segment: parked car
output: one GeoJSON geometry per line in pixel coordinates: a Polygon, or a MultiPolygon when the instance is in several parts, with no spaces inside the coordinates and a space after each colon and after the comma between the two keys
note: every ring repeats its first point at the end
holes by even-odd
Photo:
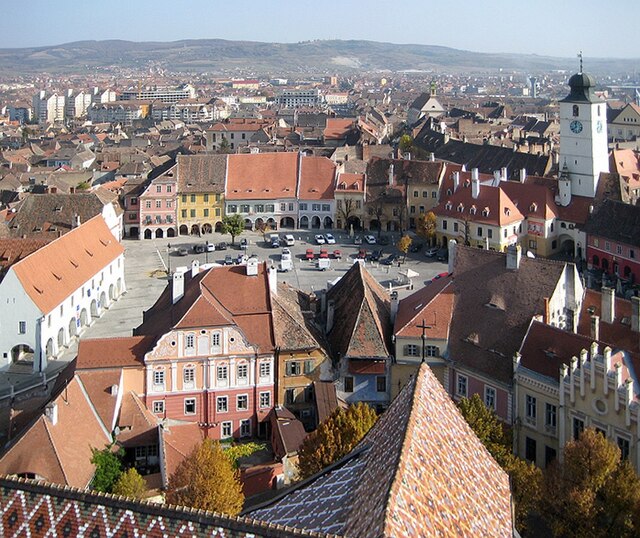
{"type": "Polygon", "coordinates": [[[382,258],[383,254],[383,250],[382,249],[378,249],[373,251],[372,252],[369,256],[369,260],[372,261],[378,261],[382,258]]]}
{"type": "Polygon", "coordinates": [[[324,259],[329,258],[328,250],[324,248],[321,248],[319,252],[319,258],[324,259]]]}
{"type": "Polygon", "coordinates": [[[410,252],[414,253],[419,252],[422,248],[423,247],[422,243],[416,242],[412,242],[410,248],[410,252]]]}
{"type": "Polygon", "coordinates": [[[206,244],[205,242],[205,248],[206,252],[214,252],[216,247],[215,248],[215,244],[207,242],[206,244]]]}
{"type": "Polygon", "coordinates": [[[246,264],[248,257],[246,254],[242,254],[242,253],[237,256],[235,263],[239,265],[244,264],[246,264]]]}
{"type": "Polygon", "coordinates": [[[327,258],[321,258],[317,260],[316,265],[317,269],[323,271],[325,271],[331,267],[331,260],[327,258]]]}
{"type": "Polygon", "coordinates": [[[193,246],[193,252],[196,253],[204,253],[206,248],[205,245],[201,244],[197,244],[193,246]]]}
{"type": "Polygon", "coordinates": [[[437,255],[439,250],[439,248],[437,247],[429,247],[425,252],[425,256],[429,257],[433,257],[437,255]]]}
{"type": "Polygon", "coordinates": [[[185,248],[179,248],[177,251],[178,256],[187,256],[188,254],[188,250],[185,248]]]}
{"type": "Polygon", "coordinates": [[[246,250],[248,247],[248,241],[246,238],[242,238],[240,242],[240,248],[246,250]]]}
{"type": "Polygon", "coordinates": [[[316,244],[320,245],[325,244],[325,237],[322,235],[318,234],[314,236],[314,237],[316,244]]]}
{"type": "Polygon", "coordinates": [[[361,245],[363,241],[362,236],[355,236],[354,240],[354,244],[359,245],[361,245]]]}
{"type": "Polygon", "coordinates": [[[341,250],[336,249],[336,250],[333,251],[332,255],[334,259],[340,260],[342,257],[342,255],[341,250]]]}
{"type": "Polygon", "coordinates": [[[366,259],[367,253],[366,249],[362,248],[360,248],[358,252],[357,257],[359,259],[366,259]]]}
{"type": "Polygon", "coordinates": [[[286,259],[291,260],[291,253],[290,249],[285,247],[286,248],[283,248],[281,256],[281,259],[284,260],[286,259]]]}
{"type": "Polygon", "coordinates": [[[448,250],[447,248],[443,248],[439,250],[438,251],[436,257],[438,261],[448,261],[448,250]]]}
{"type": "Polygon", "coordinates": [[[291,234],[285,234],[283,239],[285,244],[289,247],[295,245],[295,240],[293,235],[291,234]]]}
{"type": "Polygon", "coordinates": [[[367,244],[376,244],[376,238],[372,235],[366,235],[365,234],[364,239],[367,244]]]}
{"type": "Polygon", "coordinates": [[[233,263],[233,257],[229,254],[228,253],[225,257],[224,261],[224,265],[232,265],[233,263]]]}
{"type": "Polygon", "coordinates": [[[336,241],[333,235],[329,233],[325,234],[324,235],[324,236],[326,244],[335,244],[336,242],[336,241]]]}
{"type": "Polygon", "coordinates": [[[394,254],[390,254],[385,258],[380,261],[381,264],[384,265],[390,266],[397,262],[399,258],[398,256],[394,254]]]}
{"type": "Polygon", "coordinates": [[[280,246],[280,239],[278,235],[276,234],[271,234],[269,237],[269,242],[271,247],[274,248],[279,248],[280,246]]]}
{"type": "Polygon", "coordinates": [[[217,250],[226,250],[227,248],[227,243],[225,242],[221,242],[217,244],[216,247],[217,250]]]}
{"type": "Polygon", "coordinates": [[[312,260],[316,257],[315,256],[313,249],[306,249],[305,259],[308,260],[312,260]]]}

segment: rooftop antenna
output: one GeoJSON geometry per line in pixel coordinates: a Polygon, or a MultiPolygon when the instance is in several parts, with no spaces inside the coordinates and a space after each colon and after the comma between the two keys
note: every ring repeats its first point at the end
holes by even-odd
{"type": "Polygon", "coordinates": [[[583,72],[583,54],[581,50],[580,50],[577,56],[578,56],[579,60],[579,74],[582,74],[583,72]]]}

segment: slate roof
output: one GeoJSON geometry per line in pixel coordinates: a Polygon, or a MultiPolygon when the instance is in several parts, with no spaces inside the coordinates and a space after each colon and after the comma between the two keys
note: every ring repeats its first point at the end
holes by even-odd
{"type": "Polygon", "coordinates": [[[327,301],[334,301],[334,320],[333,325],[327,336],[334,356],[365,359],[377,358],[386,359],[392,355],[390,338],[392,326],[390,318],[390,302],[387,292],[370,274],[362,264],[355,263],[327,293],[327,301]]]}
{"type": "Polygon", "coordinates": [[[507,384],[512,381],[512,356],[518,349],[534,315],[545,315],[544,299],[552,296],[565,267],[565,263],[539,258],[532,259],[525,256],[521,258],[519,270],[506,269],[506,255],[499,252],[457,245],[453,275],[455,303],[450,330],[448,356],[453,363],[462,365],[485,374],[496,380],[507,384]]]}
{"type": "Polygon", "coordinates": [[[89,280],[124,253],[124,248],[116,240],[102,217],[98,215],[15,264],[11,268],[24,288],[25,292],[44,314],[48,313],[89,280]]]}
{"type": "Polygon", "coordinates": [[[341,460],[274,499],[248,512],[252,516],[269,522],[322,532],[329,532],[350,538],[428,536],[512,536],[511,502],[508,476],[492,458],[464,420],[444,389],[424,363],[417,375],[413,377],[354,451],[341,460]]]}
{"type": "Polygon", "coordinates": [[[634,206],[612,200],[604,200],[594,211],[589,217],[582,230],[589,235],[606,238],[616,242],[622,243],[633,246],[640,246],[640,206],[634,206]]]}
{"type": "Polygon", "coordinates": [[[4,477],[0,479],[0,535],[10,538],[21,536],[92,536],[103,538],[171,536],[177,538],[191,538],[195,536],[211,538],[291,538],[302,536],[310,538],[331,537],[324,533],[312,533],[270,524],[243,517],[234,517],[190,508],[135,501],[112,495],[95,493],[28,480],[4,477]]]}
{"type": "Polygon", "coordinates": [[[177,155],[177,175],[178,193],[224,193],[227,164],[227,155],[177,155]]]}

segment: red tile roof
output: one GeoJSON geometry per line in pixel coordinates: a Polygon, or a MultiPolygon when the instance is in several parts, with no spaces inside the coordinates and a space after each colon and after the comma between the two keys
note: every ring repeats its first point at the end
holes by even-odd
{"type": "Polygon", "coordinates": [[[298,160],[298,153],[290,152],[280,152],[276,153],[246,154],[229,155],[227,167],[226,200],[237,200],[258,199],[263,200],[295,198],[297,190],[298,160]]]}
{"type": "Polygon", "coordinates": [[[155,342],[155,338],[151,336],[135,336],[131,337],[120,337],[81,339],[78,346],[77,365],[77,370],[103,368],[136,367],[144,367],[144,355],[151,350],[155,342]]]}
{"type": "Polygon", "coordinates": [[[326,157],[303,156],[301,159],[301,170],[298,194],[299,200],[322,200],[331,201],[334,197],[335,173],[335,163],[326,157]]]}

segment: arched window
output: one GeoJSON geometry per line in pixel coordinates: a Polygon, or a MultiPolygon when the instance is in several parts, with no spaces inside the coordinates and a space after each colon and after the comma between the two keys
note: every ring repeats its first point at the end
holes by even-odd
{"type": "Polygon", "coordinates": [[[596,255],[594,255],[593,258],[592,263],[594,267],[598,267],[600,263],[599,257],[596,255]]]}
{"type": "Polygon", "coordinates": [[[573,105],[573,116],[575,117],[579,116],[579,106],[577,105],[573,105]]]}

